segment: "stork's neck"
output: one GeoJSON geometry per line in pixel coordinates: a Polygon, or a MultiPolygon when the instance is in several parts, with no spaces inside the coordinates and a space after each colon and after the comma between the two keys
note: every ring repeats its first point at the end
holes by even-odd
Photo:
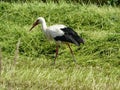
{"type": "Polygon", "coordinates": [[[43,31],[46,31],[47,27],[45,20],[43,21],[42,22],[42,27],[43,31]]]}

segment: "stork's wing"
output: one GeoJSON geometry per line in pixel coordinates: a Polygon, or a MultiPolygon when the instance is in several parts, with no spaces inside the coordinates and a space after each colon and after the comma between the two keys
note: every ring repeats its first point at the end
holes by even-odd
{"type": "Polygon", "coordinates": [[[78,35],[74,30],[68,27],[64,27],[66,28],[61,28],[61,29],[64,33],[64,35],[62,36],[58,36],[54,38],[56,41],[61,41],[73,43],[79,46],[81,44],[79,43],[84,43],[83,39],[79,36],[78,35]]]}

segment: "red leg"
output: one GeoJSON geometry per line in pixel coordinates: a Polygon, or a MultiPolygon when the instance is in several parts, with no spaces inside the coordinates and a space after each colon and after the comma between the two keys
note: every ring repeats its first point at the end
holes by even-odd
{"type": "Polygon", "coordinates": [[[74,54],[69,44],[67,43],[68,46],[72,55],[73,61],[77,62],[76,61],[76,60],[74,56],[74,54]]]}

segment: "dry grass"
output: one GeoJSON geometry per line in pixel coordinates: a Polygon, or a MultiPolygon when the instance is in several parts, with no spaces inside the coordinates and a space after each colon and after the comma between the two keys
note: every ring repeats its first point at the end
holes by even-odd
{"type": "Polygon", "coordinates": [[[14,67],[16,64],[17,60],[19,56],[19,52],[20,42],[20,38],[19,38],[17,43],[16,46],[15,54],[14,61],[14,67]]]}

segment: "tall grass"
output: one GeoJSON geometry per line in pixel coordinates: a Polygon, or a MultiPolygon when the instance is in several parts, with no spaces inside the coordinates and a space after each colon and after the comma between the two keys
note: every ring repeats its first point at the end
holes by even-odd
{"type": "Polygon", "coordinates": [[[120,90],[120,82],[119,80],[120,76],[120,71],[119,67],[120,61],[120,30],[119,32],[120,24],[119,26],[120,20],[120,12],[119,7],[103,6],[99,7],[95,5],[89,5],[69,4],[65,3],[57,4],[51,2],[49,3],[38,3],[37,1],[32,3],[13,3],[1,2],[0,5],[0,45],[2,53],[2,70],[0,80],[0,89],[3,90],[10,89],[14,90],[18,89],[27,90],[27,89],[36,90],[43,89],[54,90],[58,89],[59,90],[120,90]],[[55,42],[48,42],[38,25],[32,32],[28,32],[32,24],[39,16],[45,17],[48,26],[58,23],[61,23],[73,28],[85,41],[85,44],[78,47],[71,44],[71,46],[75,54],[77,61],[77,65],[72,61],[69,50],[66,45],[61,45],[60,52],[55,65],[51,65],[51,63],[54,59],[55,47],[55,42]],[[15,68],[14,70],[13,63],[13,59],[15,63],[15,68]],[[17,60],[16,58],[19,54],[19,58],[17,60]],[[20,39],[20,45],[19,42],[19,37],[20,39]],[[19,53],[17,52],[19,48],[19,53]]]}
{"type": "Polygon", "coordinates": [[[2,0],[0,1],[11,2],[34,2],[34,1],[48,3],[52,2],[57,3],[65,2],[68,3],[72,3],[77,4],[75,3],[84,4],[91,4],[104,5],[114,5],[112,6],[120,5],[120,1],[118,0],[2,0]]]}
{"type": "Polygon", "coordinates": [[[2,54],[1,51],[2,53],[1,49],[0,47],[0,76],[2,72],[2,54]]]}

